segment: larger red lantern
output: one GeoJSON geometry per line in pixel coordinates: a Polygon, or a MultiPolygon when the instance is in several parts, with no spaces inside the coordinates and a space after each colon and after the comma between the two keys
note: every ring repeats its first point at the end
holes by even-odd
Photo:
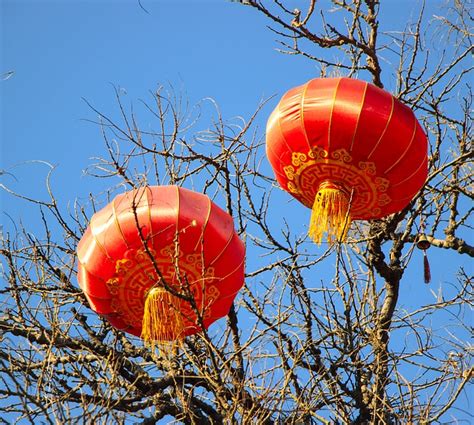
{"type": "Polygon", "coordinates": [[[302,203],[313,210],[308,234],[317,242],[321,242],[326,231],[330,241],[343,239],[352,220],[381,218],[404,208],[421,188],[427,177],[427,137],[412,111],[386,91],[366,82],[348,78],[318,78],[292,89],[286,93],[268,119],[266,145],[267,155],[280,185],[302,203]]]}
{"type": "Polygon", "coordinates": [[[234,298],[244,282],[244,246],[234,229],[232,218],[212,202],[207,196],[174,186],[155,186],[131,191],[118,196],[102,210],[93,215],[89,226],[78,245],[78,281],[93,310],[106,318],[114,327],[151,341],[167,341],[181,339],[208,327],[211,323],[227,314],[234,298]]]}

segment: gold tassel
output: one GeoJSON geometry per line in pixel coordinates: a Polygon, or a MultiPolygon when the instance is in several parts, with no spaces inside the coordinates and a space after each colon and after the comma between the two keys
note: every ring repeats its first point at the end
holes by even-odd
{"type": "Polygon", "coordinates": [[[312,211],[309,229],[309,235],[313,241],[319,245],[321,244],[325,233],[327,233],[327,239],[330,244],[336,240],[342,242],[344,241],[351,222],[349,211],[349,201],[347,193],[335,185],[326,182],[321,184],[315,198],[312,211]]]}
{"type": "Polygon", "coordinates": [[[425,283],[427,284],[431,282],[431,274],[430,267],[427,255],[427,249],[429,249],[431,245],[431,244],[427,237],[424,233],[420,233],[417,238],[416,240],[416,244],[417,248],[423,250],[424,280],[425,283]]]}
{"type": "Polygon", "coordinates": [[[427,285],[428,284],[431,282],[431,274],[430,267],[427,255],[426,250],[423,251],[424,261],[424,281],[427,285]]]}
{"type": "Polygon", "coordinates": [[[182,314],[178,309],[179,305],[179,299],[162,287],[154,287],[146,295],[142,325],[142,331],[141,336],[144,340],[145,344],[149,344],[154,348],[156,344],[161,348],[165,348],[165,352],[167,346],[174,346],[174,341],[184,339],[184,324],[182,314]]]}

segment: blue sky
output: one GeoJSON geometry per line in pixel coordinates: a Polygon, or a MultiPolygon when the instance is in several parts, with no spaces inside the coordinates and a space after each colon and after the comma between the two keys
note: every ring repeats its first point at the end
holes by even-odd
{"type": "MultiPolygon", "coordinates": [[[[258,122],[260,134],[263,138],[266,118],[280,96],[288,89],[318,75],[320,71],[313,63],[276,52],[276,36],[266,28],[268,21],[250,8],[221,0],[143,0],[144,12],[136,0],[54,1],[0,0],[1,40],[0,74],[14,70],[12,77],[0,81],[0,133],[1,153],[0,168],[16,176],[3,175],[1,182],[31,197],[45,197],[44,178],[48,170],[44,165],[26,161],[43,160],[57,166],[52,181],[56,194],[63,204],[99,191],[102,183],[83,176],[82,171],[90,162],[89,158],[103,153],[104,148],[98,127],[84,120],[97,118],[82,99],[86,99],[102,112],[114,114],[116,106],[112,85],[123,88],[123,96],[130,102],[146,97],[159,84],[170,84],[186,92],[191,105],[206,97],[215,98],[225,117],[241,116],[248,117],[254,112],[261,99],[277,94],[260,115],[258,122]]],[[[433,280],[432,286],[424,286],[420,270],[414,270],[415,262],[421,266],[422,258],[419,251],[403,283],[401,304],[408,308],[434,301],[432,290],[436,292],[440,283],[453,281],[458,258],[447,253],[430,250],[433,280]]],[[[1,192],[1,222],[8,223],[6,212],[16,220],[20,219],[34,230],[40,221],[36,212],[1,192]]],[[[399,29],[411,14],[412,0],[393,1],[384,3],[385,30],[399,29]]],[[[390,65],[382,76],[387,87],[391,86],[390,65]]],[[[304,215],[305,223],[310,214],[302,207],[297,207],[296,212],[304,215]]],[[[438,6],[441,1],[427,0],[428,8],[438,6]]]]}
{"type": "MultiPolygon", "coordinates": [[[[52,178],[53,188],[65,206],[76,198],[99,192],[103,183],[83,176],[82,170],[91,163],[90,158],[105,153],[99,127],[84,120],[97,118],[82,99],[88,99],[99,111],[112,115],[117,112],[112,84],[122,89],[123,99],[130,103],[145,98],[160,84],[170,84],[186,93],[191,105],[206,97],[214,97],[226,119],[238,115],[248,118],[263,98],[276,95],[258,117],[259,133],[263,138],[266,117],[285,91],[319,74],[319,69],[309,61],[277,52],[276,36],[266,27],[269,22],[251,8],[220,0],[195,1],[143,0],[144,11],[135,0],[69,1],[2,0],[1,4],[2,52],[0,73],[15,71],[9,79],[0,81],[1,119],[1,169],[13,174],[16,179],[4,174],[4,183],[30,197],[46,197],[44,181],[48,169],[44,164],[25,161],[43,160],[57,166],[52,178]]],[[[387,2],[380,19],[385,30],[399,29],[413,13],[411,0],[387,2]]],[[[38,224],[39,216],[2,192],[2,209],[17,220],[21,218],[25,223],[38,224]]],[[[441,267],[436,275],[437,263],[433,260],[434,274],[442,281],[451,276],[455,267],[441,267]]],[[[394,69],[385,62],[383,77],[387,89],[394,84],[390,76],[394,69]]],[[[305,208],[297,206],[305,217],[309,214],[305,208]]],[[[441,3],[433,0],[428,8],[441,3]]]]}
{"type": "Polygon", "coordinates": [[[44,193],[42,181],[37,177],[47,171],[39,165],[23,164],[26,160],[46,160],[58,166],[54,178],[59,195],[63,191],[69,194],[90,193],[81,174],[91,157],[103,152],[103,144],[97,127],[82,120],[97,118],[81,98],[86,99],[104,113],[113,113],[115,103],[112,85],[125,88],[129,102],[148,97],[158,84],[171,85],[186,92],[192,105],[204,97],[212,97],[219,103],[225,116],[250,116],[261,99],[282,91],[290,82],[300,82],[316,75],[314,67],[297,67],[302,61],[292,60],[274,51],[272,35],[265,27],[262,18],[247,7],[221,1],[152,1],[143,3],[149,13],[145,13],[135,1],[35,1],[7,1],[2,2],[2,73],[14,70],[13,76],[0,85],[2,104],[2,157],[1,168],[13,172],[19,181],[12,184],[30,194],[44,193]]]}

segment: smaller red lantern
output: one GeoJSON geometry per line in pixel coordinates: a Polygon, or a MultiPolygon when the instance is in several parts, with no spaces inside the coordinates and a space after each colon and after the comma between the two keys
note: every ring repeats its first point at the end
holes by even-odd
{"type": "Polygon", "coordinates": [[[165,341],[178,340],[208,327],[211,323],[227,314],[234,299],[244,282],[244,246],[234,229],[232,218],[211,201],[207,196],[174,186],[157,186],[131,191],[117,197],[102,210],[93,215],[89,226],[78,245],[78,281],[93,310],[105,317],[114,327],[136,335],[140,335],[147,341],[165,341]]]}

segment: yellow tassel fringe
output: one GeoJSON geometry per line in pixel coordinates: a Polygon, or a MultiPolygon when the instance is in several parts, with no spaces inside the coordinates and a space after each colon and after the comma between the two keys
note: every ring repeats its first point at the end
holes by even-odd
{"type": "Polygon", "coordinates": [[[313,205],[309,229],[308,233],[312,240],[319,245],[321,244],[325,233],[327,233],[327,242],[332,243],[335,241],[343,242],[345,240],[351,221],[349,213],[349,200],[347,194],[343,191],[335,187],[324,187],[319,190],[317,194],[313,205]]]}
{"type": "Polygon", "coordinates": [[[155,287],[150,290],[146,297],[145,302],[141,336],[145,342],[149,344],[153,347],[157,344],[161,348],[166,348],[167,344],[173,346],[173,341],[184,339],[184,326],[182,314],[178,309],[179,305],[179,299],[162,287],[155,287]]]}

